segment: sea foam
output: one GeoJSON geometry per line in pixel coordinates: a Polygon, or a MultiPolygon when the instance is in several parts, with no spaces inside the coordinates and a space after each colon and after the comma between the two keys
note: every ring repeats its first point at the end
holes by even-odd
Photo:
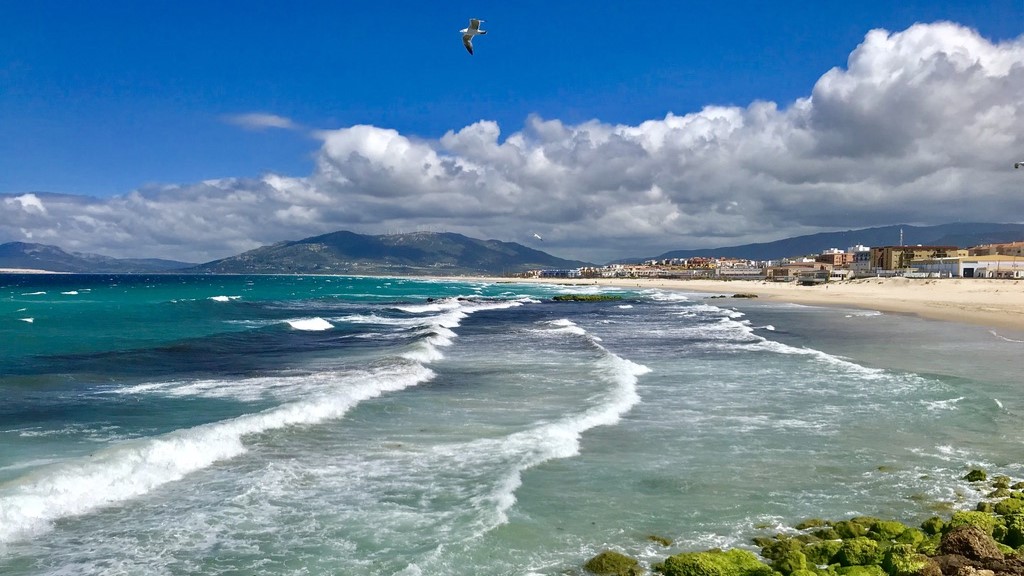
{"type": "Polygon", "coordinates": [[[347,382],[337,382],[338,389],[306,400],[283,405],[261,412],[172,432],[158,437],[123,442],[84,458],[75,459],[38,469],[29,476],[9,482],[0,489],[0,543],[31,537],[49,530],[53,522],[61,518],[83,514],[142,495],[219,461],[239,456],[247,451],[245,440],[249,435],[290,426],[314,424],[341,417],[359,402],[430,380],[435,374],[423,365],[412,364],[397,372],[373,372],[347,382]]]}
{"type": "Polygon", "coordinates": [[[334,327],[331,323],[319,317],[314,318],[291,320],[286,321],[293,329],[305,331],[321,331],[328,330],[334,327]]]}

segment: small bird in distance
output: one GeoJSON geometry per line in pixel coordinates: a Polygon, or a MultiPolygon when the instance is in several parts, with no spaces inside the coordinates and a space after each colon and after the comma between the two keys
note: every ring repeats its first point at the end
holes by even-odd
{"type": "Polygon", "coordinates": [[[1022,168],[1020,167],[1024,166],[1024,161],[1019,161],[1014,163],[1014,168],[1017,169],[1022,168]]]}
{"type": "Polygon", "coordinates": [[[472,40],[474,36],[488,34],[485,30],[480,30],[480,25],[483,20],[474,18],[470,20],[470,26],[461,30],[463,43],[470,55],[473,55],[473,51],[472,40]]]}
{"type": "Polygon", "coordinates": [[[538,239],[538,240],[543,241],[543,239],[541,235],[537,233],[534,233],[533,236],[538,239]]]}

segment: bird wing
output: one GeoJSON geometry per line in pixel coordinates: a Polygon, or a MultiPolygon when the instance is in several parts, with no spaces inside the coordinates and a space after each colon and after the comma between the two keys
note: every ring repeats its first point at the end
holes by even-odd
{"type": "Polygon", "coordinates": [[[473,54],[472,39],[472,34],[466,34],[462,36],[463,43],[467,50],[471,55],[473,54]]]}
{"type": "Polygon", "coordinates": [[[475,19],[470,19],[470,29],[475,31],[479,29],[480,24],[481,20],[477,19],[473,18],[475,19]]]}

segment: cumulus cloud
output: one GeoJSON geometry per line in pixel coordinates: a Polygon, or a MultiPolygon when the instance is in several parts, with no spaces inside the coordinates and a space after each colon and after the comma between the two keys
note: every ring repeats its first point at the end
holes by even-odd
{"type": "Polygon", "coordinates": [[[272,114],[262,113],[245,113],[247,114],[231,115],[225,116],[224,120],[229,123],[242,127],[249,130],[260,131],[268,129],[284,129],[293,130],[301,127],[288,118],[272,114]]]}
{"type": "MultiPolygon", "coordinates": [[[[49,240],[64,247],[121,256],[157,256],[204,261],[263,245],[343,229],[366,233],[429,228],[530,244],[534,231],[544,235],[544,249],[561,256],[600,262],[624,256],[652,256],[671,249],[712,247],[772,240],[799,234],[906,222],[928,224],[956,221],[1006,221],[1024,212],[1024,179],[1011,166],[1024,149],[1024,38],[994,44],[971,30],[952,23],[919,24],[897,33],[873,29],[852,52],[846,65],[825,72],[804,97],[784,105],[759,100],[744,107],[711,106],[685,115],[671,114],[634,125],[614,125],[595,120],[573,125],[533,115],[520,130],[504,137],[498,123],[482,120],[429,141],[377,126],[359,125],[316,133],[321,142],[312,174],[296,176],[274,174],[140,190],[111,199],[21,195],[0,203],[0,238],[49,240]]],[[[291,121],[271,115],[246,115],[249,126],[293,128],[291,121]]]]}

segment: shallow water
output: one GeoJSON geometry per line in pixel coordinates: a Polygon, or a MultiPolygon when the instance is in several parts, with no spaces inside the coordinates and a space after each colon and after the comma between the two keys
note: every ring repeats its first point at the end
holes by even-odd
{"type": "Polygon", "coordinates": [[[971,508],[980,496],[959,478],[972,466],[1020,477],[1020,379],[1009,359],[1021,353],[1024,335],[878,313],[726,299],[649,290],[613,290],[623,301],[552,303],[550,295],[596,287],[441,282],[375,278],[262,276],[6,276],[0,277],[0,339],[13,344],[0,350],[0,559],[2,574],[557,574],[578,572],[586,558],[609,546],[651,562],[677,551],[750,544],[750,538],[813,516],[836,518],[868,513],[917,523],[947,504],[971,508]],[[647,540],[652,533],[675,541],[668,549],[647,540]]]}

